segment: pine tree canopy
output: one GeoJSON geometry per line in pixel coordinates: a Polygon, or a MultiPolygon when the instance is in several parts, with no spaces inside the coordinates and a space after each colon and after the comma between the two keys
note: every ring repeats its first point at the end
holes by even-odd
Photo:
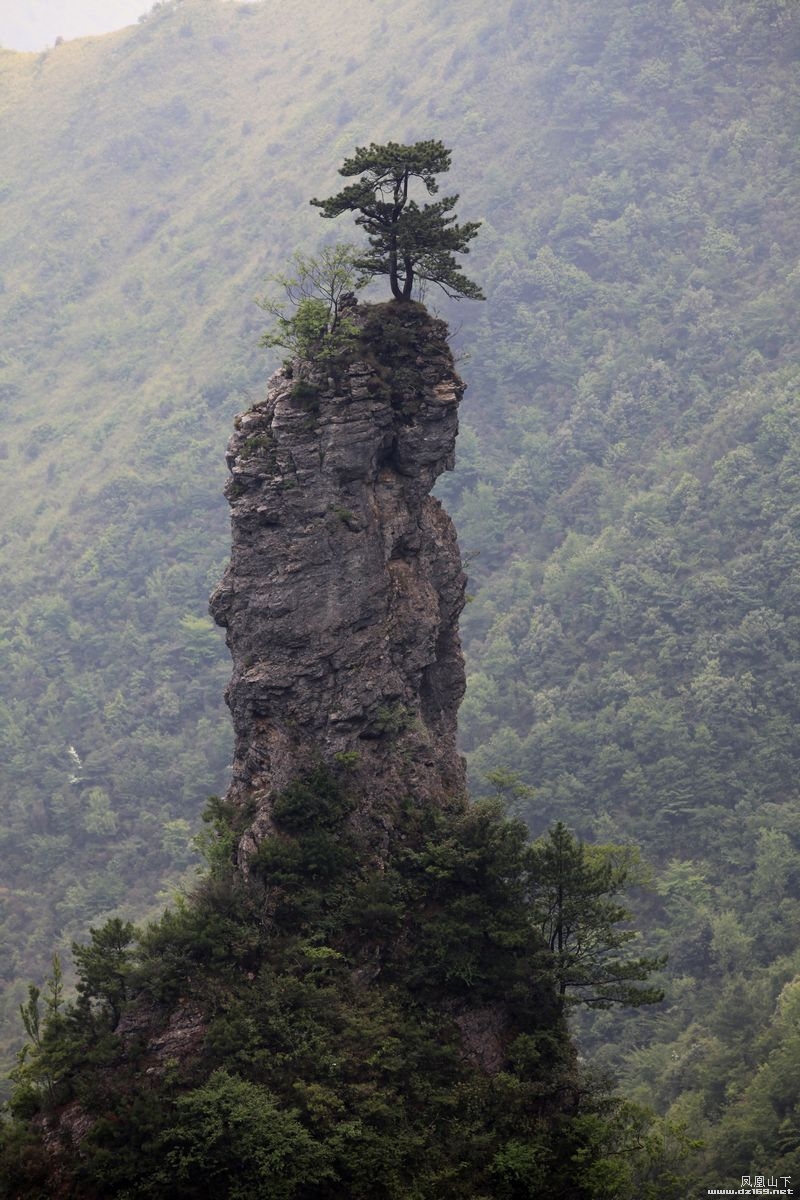
{"type": "Polygon", "coordinates": [[[438,192],[437,175],[449,170],[451,153],[440,141],[428,140],[409,145],[394,143],[357,148],[353,157],[346,159],[339,172],[344,177],[361,176],[327,200],[312,199],[310,203],[320,208],[324,217],[333,218],[345,212],[356,213],[356,224],[361,225],[368,235],[370,248],[357,262],[358,268],[370,275],[388,274],[393,297],[400,301],[410,300],[415,281],[435,283],[451,298],[484,299],[481,289],[464,275],[454,253],[468,253],[468,244],[477,234],[481,222],[469,222],[459,225],[453,211],[459,195],[448,196],[420,206],[409,194],[412,179],[421,181],[430,196],[438,192]]]}

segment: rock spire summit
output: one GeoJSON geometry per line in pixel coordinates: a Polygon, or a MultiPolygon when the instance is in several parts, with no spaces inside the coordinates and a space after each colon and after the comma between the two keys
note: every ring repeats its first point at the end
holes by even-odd
{"type": "Polygon", "coordinates": [[[226,630],[234,671],[226,694],[237,738],[229,800],[255,813],[240,845],[240,860],[271,831],[271,804],[279,790],[316,766],[348,770],[348,789],[357,799],[356,820],[379,840],[399,802],[464,804],[464,766],[455,746],[456,714],[466,686],[457,623],[464,601],[464,577],[453,523],[430,491],[440,472],[453,467],[458,405],[465,387],[455,371],[443,322],[430,317],[421,304],[387,304],[352,309],[362,335],[348,366],[287,365],[272,376],[265,399],[237,418],[226,456],[232,474],[225,491],[232,509],[232,554],[229,567],[211,599],[211,614],[226,630]]]}

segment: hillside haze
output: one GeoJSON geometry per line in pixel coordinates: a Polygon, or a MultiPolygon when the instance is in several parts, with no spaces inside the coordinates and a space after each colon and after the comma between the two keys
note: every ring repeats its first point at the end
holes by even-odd
{"type": "Polygon", "coordinates": [[[462,622],[469,679],[460,721],[476,792],[502,788],[537,833],[559,817],[590,839],[637,841],[653,869],[653,888],[638,907],[655,950],[671,953],[664,1011],[586,1030],[587,1047],[622,1070],[626,1089],[707,1136],[707,1187],[755,1168],[759,1145],[773,1170],[800,1174],[797,1087],[774,1064],[797,1061],[792,1034],[798,959],[797,670],[798,367],[797,86],[800,16],[792,0],[610,0],[506,0],[488,12],[480,0],[233,4],[186,0],[162,5],[137,27],[32,55],[0,51],[0,127],[5,151],[0,206],[3,615],[0,622],[5,1040],[11,1047],[26,980],[44,975],[50,954],[111,913],[140,918],[192,867],[191,840],[206,793],[225,788],[232,738],[222,700],[228,657],[205,608],[228,551],[222,452],[232,415],[260,395],[272,362],[256,347],[263,317],[252,300],[293,252],[354,231],[321,221],[307,200],[337,187],[336,168],[357,144],[438,138],[455,151],[444,193],[460,192],[459,218],[485,221],[466,268],[488,296],[486,304],[441,305],[469,356],[458,469],[441,487],[471,566],[472,600],[462,622]]]}
{"type": "Polygon", "coordinates": [[[0,44],[8,49],[40,52],[60,40],[106,33],[134,23],[151,6],[139,0],[27,0],[24,4],[11,2],[0,15],[0,44]]]}

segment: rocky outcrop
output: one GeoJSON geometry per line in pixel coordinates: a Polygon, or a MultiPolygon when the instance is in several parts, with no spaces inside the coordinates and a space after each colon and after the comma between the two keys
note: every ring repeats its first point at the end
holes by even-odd
{"type": "MultiPolygon", "coordinates": [[[[453,525],[430,490],[439,473],[452,465],[462,384],[455,372],[442,325],[415,304],[356,309],[361,338],[349,362],[325,372],[300,362],[273,375],[266,398],[238,418],[228,452],[233,532],[232,561],[210,603],[234,656],[228,696],[237,739],[227,806],[214,806],[209,871],[183,906],[142,935],[136,960],[96,958],[86,1004],[70,1015],[65,1070],[38,1120],[48,1196],[160,1194],[178,1155],[188,1165],[175,1194],[194,1195],[210,1170],[222,1189],[242,1173],[241,1148],[195,1134],[195,1112],[235,1101],[233,1123],[248,1146],[266,1127],[249,1124],[251,1105],[274,1097],[277,1135],[296,1122],[301,1155],[308,1153],[310,1195],[322,1177],[348,1195],[354,1153],[359,1195],[383,1186],[379,1145],[391,1161],[393,1195],[404,1178],[415,1195],[426,1148],[445,1169],[435,1177],[466,1180],[505,1150],[507,1128],[532,1129],[533,1154],[542,1153],[542,1127],[561,1112],[570,1075],[560,1008],[528,911],[520,837],[491,806],[469,808],[454,728],[465,681],[457,628],[465,585],[453,525]],[[460,1130],[477,1130],[473,1160],[439,1133],[451,1116],[460,1130]],[[375,1112],[396,1112],[404,1147],[394,1155],[394,1121],[376,1141],[375,1112]],[[122,972],[129,998],[120,1006],[118,981],[106,996],[105,972],[122,972]],[[508,1082],[497,1090],[497,1113],[485,1078],[505,1072],[508,1082]],[[137,1148],[155,1145],[155,1162],[137,1148]],[[153,1144],[154,1119],[164,1126],[153,1144]]],[[[269,1152],[252,1175],[259,1195],[285,1189],[284,1158],[269,1152]]]]}
{"type": "Polygon", "coordinates": [[[455,746],[456,714],[465,686],[457,622],[464,600],[464,579],[453,524],[430,491],[439,474],[453,466],[458,404],[465,387],[455,372],[443,322],[431,318],[420,304],[357,307],[355,317],[363,331],[359,353],[334,372],[305,364],[279,370],[270,381],[266,398],[239,417],[227,452],[233,535],[230,566],[211,600],[212,615],[226,630],[234,671],[226,694],[237,739],[229,800],[253,806],[256,815],[242,841],[242,855],[270,831],[271,799],[295,777],[316,765],[348,766],[348,788],[357,800],[357,818],[380,837],[398,803],[411,796],[416,804],[465,801],[464,768],[455,746]]]}

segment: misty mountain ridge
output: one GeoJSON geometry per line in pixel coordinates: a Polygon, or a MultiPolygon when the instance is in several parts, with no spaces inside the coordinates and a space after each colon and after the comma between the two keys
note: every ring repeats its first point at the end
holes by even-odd
{"type": "Polygon", "coordinates": [[[293,252],[332,234],[306,203],[332,185],[341,158],[370,141],[440,138],[455,151],[448,189],[461,192],[463,217],[485,221],[467,267],[489,298],[485,305],[441,306],[470,356],[457,472],[441,487],[470,563],[472,601],[463,621],[469,680],[460,723],[477,793],[492,791],[487,772],[514,771],[506,790],[537,834],[559,816],[592,840],[636,840],[654,869],[654,893],[644,904],[654,950],[670,950],[671,1000],[656,1024],[647,1013],[587,1034],[587,1045],[623,1070],[626,1089],[710,1138],[707,1171],[749,1169],[758,1144],[775,1169],[793,1170],[795,1093],[774,1064],[791,1056],[789,1020],[796,965],[796,616],[797,153],[794,125],[799,18],[791,3],[654,2],[503,4],[490,15],[476,3],[297,5],[185,3],[159,7],[139,26],[31,56],[0,52],[0,118],[6,131],[0,247],[4,483],[3,784],[7,1044],[14,1045],[26,980],[46,974],[50,953],[111,913],[140,918],[194,863],[189,843],[206,793],[224,787],[231,740],[221,698],[228,664],[204,603],[228,553],[220,452],[232,415],[260,393],[272,365],[256,347],[263,319],[252,300],[293,252]]]}

